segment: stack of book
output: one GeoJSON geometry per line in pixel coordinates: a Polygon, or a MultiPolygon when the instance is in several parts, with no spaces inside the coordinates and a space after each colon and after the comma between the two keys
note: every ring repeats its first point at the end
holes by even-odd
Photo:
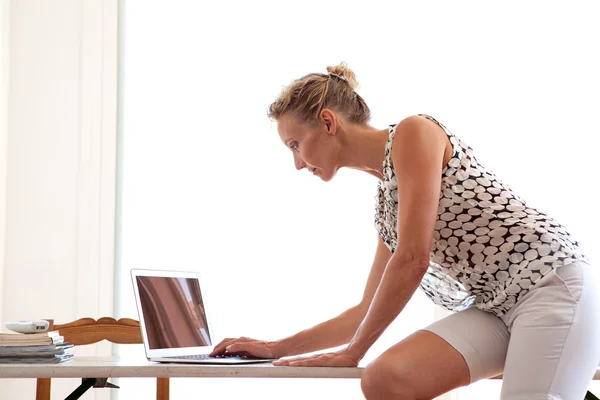
{"type": "Polygon", "coordinates": [[[4,364],[11,363],[60,363],[68,360],[73,356],[69,349],[74,345],[64,341],[63,337],[59,335],[58,331],[47,331],[49,332],[23,334],[19,333],[0,333],[0,363],[4,364]]]}

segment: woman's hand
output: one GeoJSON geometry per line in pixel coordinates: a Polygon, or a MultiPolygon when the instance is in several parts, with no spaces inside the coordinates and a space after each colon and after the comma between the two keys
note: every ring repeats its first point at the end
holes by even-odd
{"type": "Polygon", "coordinates": [[[311,356],[299,357],[289,359],[274,361],[272,365],[279,366],[297,366],[320,367],[358,367],[359,359],[355,356],[349,353],[345,349],[337,352],[320,354],[311,356]]]}
{"type": "Polygon", "coordinates": [[[235,355],[258,358],[264,358],[269,359],[282,357],[277,351],[276,343],[253,339],[246,337],[241,337],[239,338],[226,338],[217,345],[210,354],[210,356],[227,355],[235,355]]]}

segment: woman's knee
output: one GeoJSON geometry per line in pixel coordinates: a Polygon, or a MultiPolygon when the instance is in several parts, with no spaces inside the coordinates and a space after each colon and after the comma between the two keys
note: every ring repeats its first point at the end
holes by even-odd
{"type": "Polygon", "coordinates": [[[365,369],[361,378],[361,388],[364,395],[367,400],[376,399],[395,399],[402,400],[415,399],[412,395],[413,391],[410,385],[410,379],[408,379],[408,368],[404,365],[396,360],[392,363],[384,358],[378,358],[369,364],[365,369]]]}

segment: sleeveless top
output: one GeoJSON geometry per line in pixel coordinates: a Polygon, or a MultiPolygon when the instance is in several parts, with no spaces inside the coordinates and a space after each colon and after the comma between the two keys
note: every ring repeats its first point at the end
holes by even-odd
{"type": "MultiPolygon", "coordinates": [[[[437,304],[451,311],[459,311],[472,306],[502,316],[542,277],[558,267],[578,261],[589,263],[578,242],[554,219],[529,205],[520,198],[475,156],[471,148],[430,115],[417,114],[438,124],[448,136],[453,149],[453,155],[442,171],[440,197],[430,253],[429,267],[420,284],[420,288],[437,304]]],[[[393,253],[397,246],[397,220],[398,200],[396,176],[391,164],[391,150],[396,128],[395,124],[389,127],[389,139],[386,146],[383,167],[383,179],[378,185],[375,225],[381,238],[393,253]]]]}

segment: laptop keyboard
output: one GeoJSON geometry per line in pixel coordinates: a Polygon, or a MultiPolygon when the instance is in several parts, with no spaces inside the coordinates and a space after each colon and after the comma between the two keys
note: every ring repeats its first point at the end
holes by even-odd
{"type": "Polygon", "coordinates": [[[245,356],[229,355],[219,355],[212,357],[208,354],[199,354],[195,355],[177,356],[172,356],[169,358],[182,359],[203,360],[209,359],[234,358],[246,358],[245,356]]]}

